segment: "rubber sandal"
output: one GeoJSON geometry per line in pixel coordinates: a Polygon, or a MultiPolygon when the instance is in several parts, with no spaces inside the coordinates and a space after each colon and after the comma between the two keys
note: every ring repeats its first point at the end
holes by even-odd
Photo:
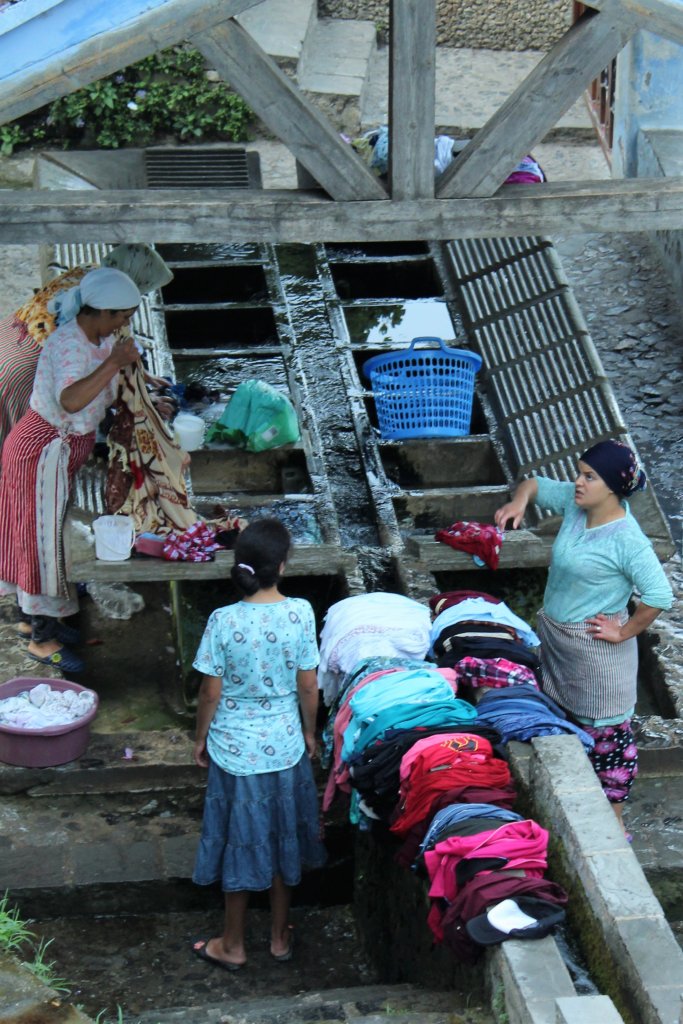
{"type": "Polygon", "coordinates": [[[65,672],[78,673],[84,671],[85,665],[83,661],[75,654],[63,646],[56,652],[47,656],[39,656],[30,652],[27,652],[29,658],[37,662],[42,664],[56,667],[65,672]]]}
{"type": "Polygon", "coordinates": [[[292,961],[294,944],[294,931],[290,926],[290,937],[289,948],[285,953],[277,955],[272,953],[270,954],[273,960],[280,963],[292,961]]]}
{"type": "MultiPolygon", "coordinates": [[[[74,628],[58,622],[56,625],[52,638],[65,645],[77,645],[81,643],[81,635],[80,631],[74,628]]],[[[17,626],[15,630],[16,635],[27,642],[31,640],[32,634],[23,632],[17,626]]]]}
{"type": "Polygon", "coordinates": [[[222,960],[209,954],[206,949],[209,939],[198,938],[193,940],[192,945],[193,952],[201,959],[215,966],[231,972],[235,972],[240,970],[244,967],[246,963],[234,963],[222,960]]]}

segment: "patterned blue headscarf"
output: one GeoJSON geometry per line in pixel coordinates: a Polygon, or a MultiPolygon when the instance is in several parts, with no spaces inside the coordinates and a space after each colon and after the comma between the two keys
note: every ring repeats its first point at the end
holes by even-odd
{"type": "Polygon", "coordinates": [[[619,496],[627,496],[646,487],[646,476],[636,455],[629,446],[622,442],[610,440],[597,443],[580,456],[580,460],[589,465],[602,479],[610,490],[619,496]]]}

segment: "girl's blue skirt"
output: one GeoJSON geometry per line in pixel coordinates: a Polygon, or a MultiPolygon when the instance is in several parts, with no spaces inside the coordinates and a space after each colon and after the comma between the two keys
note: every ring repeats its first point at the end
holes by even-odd
{"type": "Polygon", "coordinates": [[[193,881],[201,885],[220,883],[223,891],[262,891],[271,887],[274,876],[279,875],[287,886],[299,884],[303,867],[316,868],[324,864],[327,855],[321,841],[317,791],[309,758],[305,753],[297,765],[283,771],[241,776],[229,774],[210,761],[200,844],[196,856],[193,881]]]}

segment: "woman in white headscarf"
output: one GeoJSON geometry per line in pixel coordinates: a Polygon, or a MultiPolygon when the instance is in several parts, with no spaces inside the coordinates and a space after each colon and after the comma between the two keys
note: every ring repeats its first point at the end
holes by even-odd
{"type": "Polygon", "coordinates": [[[133,338],[115,340],[114,333],[128,324],[141,300],[140,291],[131,279],[116,268],[99,268],[88,272],[77,286],[59,294],[53,301],[60,325],[47,339],[39,358],[29,410],[11,431],[3,446],[0,495],[0,594],[15,592],[24,618],[31,617],[32,634],[27,653],[35,660],[71,672],[81,671],[84,663],[65,645],[76,640],[77,633],[59,620],[78,611],[75,589],[66,583],[62,533],[72,479],[93,448],[96,428],[116,396],[119,371],[140,358],[133,338]]]}
{"type": "MultiPolygon", "coordinates": [[[[43,344],[62,321],[54,308],[56,296],[77,285],[94,266],[81,264],[63,272],[41,288],[15,312],[0,319],[0,452],[6,436],[28,410],[38,360],[43,344]]],[[[141,293],[146,294],[162,287],[173,279],[173,274],[156,251],[144,243],[122,243],[109,251],[101,260],[101,267],[112,267],[123,272],[134,281],[141,293]]],[[[146,382],[151,388],[152,399],[164,418],[168,418],[174,410],[159,392],[167,384],[146,374],[146,382]]]]}

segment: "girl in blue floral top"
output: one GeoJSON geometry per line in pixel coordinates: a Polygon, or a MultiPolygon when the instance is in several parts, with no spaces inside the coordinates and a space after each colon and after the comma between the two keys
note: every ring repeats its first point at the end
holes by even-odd
{"type": "Polygon", "coordinates": [[[231,576],[243,599],[212,612],[193,665],[203,676],[199,697],[194,758],[197,765],[209,769],[201,838],[192,879],[199,885],[221,883],[225,901],[225,922],[221,937],[195,939],[192,949],[203,959],[228,970],[237,970],[246,963],[245,923],[250,891],[269,890],[272,915],[270,953],[278,962],[292,957],[292,933],[288,921],[291,887],[299,883],[302,866],[320,867],[326,856],[319,838],[317,795],[310,762],[316,751],[317,676],[318,652],[313,611],[307,600],[282,596],[278,587],[292,541],[286,528],[278,519],[265,519],[249,525],[238,537],[231,576]]]}

